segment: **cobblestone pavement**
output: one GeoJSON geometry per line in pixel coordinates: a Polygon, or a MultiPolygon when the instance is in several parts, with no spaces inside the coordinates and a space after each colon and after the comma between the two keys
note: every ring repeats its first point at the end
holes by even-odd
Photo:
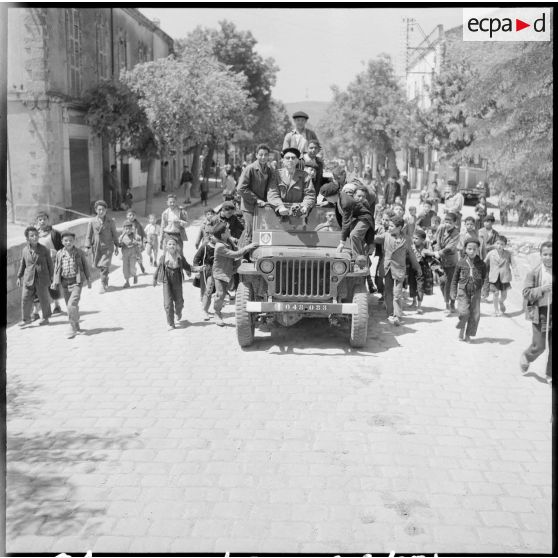
{"type": "Polygon", "coordinates": [[[109,294],[97,294],[97,284],[82,294],[82,336],[66,340],[66,315],[53,318],[50,326],[7,330],[8,411],[7,552],[129,553],[244,552],[349,553],[381,552],[416,553],[551,553],[551,389],[544,383],[543,362],[536,362],[529,376],[519,374],[518,356],[530,341],[529,325],[521,315],[520,281],[514,284],[507,317],[491,317],[489,305],[484,305],[478,336],[472,345],[458,343],[455,319],[443,316],[441,294],[426,298],[424,316],[407,310],[402,327],[389,326],[379,301],[371,296],[368,342],[362,351],[348,348],[348,331],[330,328],[326,320],[303,321],[293,327],[258,334],[254,347],[244,351],[237,346],[232,305],[225,308],[225,329],[202,320],[198,292],[189,281],[184,284],[186,307],[181,328],[166,331],[161,287],[152,288],[150,276],[140,276],[138,285],[122,292],[121,262],[117,258],[109,294]]]}

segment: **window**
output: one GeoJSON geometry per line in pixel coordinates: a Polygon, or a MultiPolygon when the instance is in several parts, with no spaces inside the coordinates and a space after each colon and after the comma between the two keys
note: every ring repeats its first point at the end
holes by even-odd
{"type": "Polygon", "coordinates": [[[128,67],[127,36],[125,32],[121,30],[119,35],[118,48],[118,63],[120,71],[126,71],[128,67]]]}
{"type": "Polygon", "coordinates": [[[99,11],[96,23],[96,35],[97,57],[97,74],[99,79],[105,79],[110,77],[108,53],[108,22],[102,11],[99,11]]]}
{"type": "Polygon", "coordinates": [[[75,9],[65,9],[66,33],[67,64],[68,78],[68,90],[70,95],[76,97],[80,95],[81,91],[81,35],[79,15],[79,10],[75,9]]]}

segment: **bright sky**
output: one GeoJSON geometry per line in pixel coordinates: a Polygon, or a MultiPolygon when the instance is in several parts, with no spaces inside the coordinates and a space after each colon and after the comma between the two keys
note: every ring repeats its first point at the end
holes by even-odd
{"type": "MultiPolygon", "coordinates": [[[[197,26],[217,28],[220,20],[226,19],[234,22],[238,30],[251,31],[257,42],[256,49],[264,57],[273,57],[280,69],[273,93],[274,97],[284,102],[293,102],[306,100],[319,101],[331,101],[330,86],[334,84],[344,89],[363,68],[363,64],[383,52],[390,54],[395,63],[397,74],[403,74],[405,61],[405,40],[406,26],[402,18],[413,18],[427,35],[440,23],[447,29],[462,24],[462,8],[419,8],[415,9],[399,8],[333,8],[305,9],[283,8],[266,9],[250,8],[227,8],[222,6],[214,8],[140,8],[141,12],[150,19],[160,19],[162,30],[175,39],[182,38],[197,26]]],[[[416,25],[410,36],[410,46],[416,46],[424,37],[416,25]]]]}

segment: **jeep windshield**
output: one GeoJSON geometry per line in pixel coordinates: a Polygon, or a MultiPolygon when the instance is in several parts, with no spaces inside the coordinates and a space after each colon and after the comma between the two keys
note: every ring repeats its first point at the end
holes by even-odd
{"type": "Polygon", "coordinates": [[[335,207],[321,207],[315,206],[308,215],[297,215],[279,216],[272,207],[266,206],[256,210],[254,226],[254,240],[258,241],[260,246],[301,246],[336,247],[341,239],[341,232],[335,214],[335,207]]]}

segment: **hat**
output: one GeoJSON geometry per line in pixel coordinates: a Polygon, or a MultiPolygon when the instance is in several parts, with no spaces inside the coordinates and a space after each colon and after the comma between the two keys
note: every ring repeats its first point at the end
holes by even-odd
{"type": "Polygon", "coordinates": [[[98,206],[102,206],[106,208],[108,207],[107,203],[103,200],[97,200],[94,204],[94,206],[95,210],[98,206]]]}
{"type": "Polygon", "coordinates": [[[357,187],[355,184],[351,183],[346,183],[342,188],[342,192],[346,193],[349,192],[349,191],[354,193],[357,187]]]}
{"type": "Polygon", "coordinates": [[[452,186],[456,186],[457,184],[457,182],[455,180],[451,179],[447,181],[447,185],[452,186]]]}
{"type": "Polygon", "coordinates": [[[339,193],[340,185],[334,182],[329,182],[321,186],[319,193],[324,197],[328,197],[333,196],[339,193]]]}
{"type": "Polygon", "coordinates": [[[495,218],[493,214],[491,213],[492,214],[488,214],[484,219],[484,221],[490,221],[495,222],[496,219],[495,218]]]}
{"type": "Polygon", "coordinates": [[[170,193],[167,195],[167,199],[174,198],[176,199],[177,198],[176,194],[172,193],[170,193]]]}
{"type": "Polygon", "coordinates": [[[298,158],[300,158],[301,154],[299,150],[295,148],[291,147],[288,147],[281,152],[281,157],[284,157],[288,152],[292,153],[298,158]]]}
{"type": "Polygon", "coordinates": [[[221,208],[222,210],[231,209],[236,209],[234,202],[230,201],[226,201],[222,204],[221,208]]]}
{"type": "Polygon", "coordinates": [[[214,226],[212,231],[213,235],[219,238],[221,238],[221,236],[225,231],[227,227],[227,224],[223,222],[219,222],[214,226]]]}
{"type": "Polygon", "coordinates": [[[302,111],[296,111],[292,116],[293,119],[300,118],[298,117],[304,118],[307,120],[309,119],[309,115],[302,111]]]}
{"type": "Polygon", "coordinates": [[[457,215],[453,212],[447,212],[444,218],[448,218],[454,222],[454,223],[457,222],[457,215]]]}
{"type": "Polygon", "coordinates": [[[69,230],[68,230],[61,232],[61,238],[63,238],[67,236],[70,236],[74,238],[76,237],[75,233],[69,230]]]}
{"type": "Polygon", "coordinates": [[[127,227],[128,226],[132,227],[133,225],[133,223],[131,221],[127,220],[126,219],[123,223],[123,227],[127,227]]]}

